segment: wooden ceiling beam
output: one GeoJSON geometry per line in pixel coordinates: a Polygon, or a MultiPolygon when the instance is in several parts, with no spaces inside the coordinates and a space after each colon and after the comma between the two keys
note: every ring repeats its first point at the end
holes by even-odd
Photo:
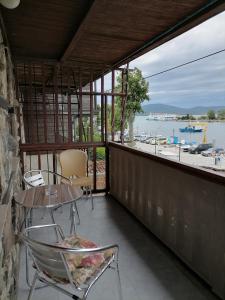
{"type": "Polygon", "coordinates": [[[83,36],[86,26],[87,21],[89,18],[94,12],[94,10],[95,6],[100,5],[96,2],[98,2],[98,0],[94,0],[93,4],[91,6],[87,12],[85,17],[84,17],[82,22],[77,31],[74,35],[69,44],[65,50],[61,57],[60,62],[64,63],[65,61],[69,59],[72,54],[73,51],[75,46],[83,36]]]}

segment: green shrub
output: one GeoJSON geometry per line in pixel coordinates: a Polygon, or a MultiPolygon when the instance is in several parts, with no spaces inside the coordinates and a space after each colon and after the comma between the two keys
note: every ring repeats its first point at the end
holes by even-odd
{"type": "MultiPolygon", "coordinates": [[[[103,147],[100,147],[96,148],[96,160],[105,160],[105,148],[103,147]]],[[[89,148],[88,153],[89,160],[93,160],[93,151],[94,150],[90,149],[89,148]]]]}
{"type": "Polygon", "coordinates": [[[96,149],[96,159],[99,160],[104,160],[105,158],[105,148],[104,147],[100,147],[96,149]]]}

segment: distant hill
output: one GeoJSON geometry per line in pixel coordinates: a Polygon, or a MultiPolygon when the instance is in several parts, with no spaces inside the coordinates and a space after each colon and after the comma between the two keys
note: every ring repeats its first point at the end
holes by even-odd
{"type": "Polygon", "coordinates": [[[144,114],[155,113],[161,113],[176,114],[187,115],[185,114],[197,115],[201,115],[208,114],[206,113],[210,110],[214,110],[216,112],[222,109],[225,109],[225,106],[199,106],[191,108],[183,108],[170,105],[160,104],[146,104],[148,105],[143,105],[142,108],[144,112],[144,114]]]}

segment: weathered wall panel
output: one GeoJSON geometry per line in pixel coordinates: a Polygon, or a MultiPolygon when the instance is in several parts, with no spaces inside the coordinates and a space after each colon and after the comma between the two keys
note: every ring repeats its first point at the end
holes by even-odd
{"type": "Polygon", "coordinates": [[[225,224],[225,178],[221,178],[217,175],[208,173],[161,158],[155,158],[152,156],[136,150],[131,150],[127,147],[110,143],[109,147],[110,177],[110,193],[126,207],[148,228],[158,237],[184,261],[206,281],[211,285],[213,290],[224,299],[225,291],[225,236],[224,232],[225,224]]]}

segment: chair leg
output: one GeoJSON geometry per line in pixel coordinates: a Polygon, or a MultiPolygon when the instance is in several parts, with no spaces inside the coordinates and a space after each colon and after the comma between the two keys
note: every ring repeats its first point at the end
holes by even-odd
{"type": "Polygon", "coordinates": [[[88,200],[88,187],[85,187],[86,196],[86,200],[88,200]]]}
{"type": "Polygon", "coordinates": [[[31,288],[30,280],[29,275],[29,268],[28,263],[29,255],[27,247],[26,246],[25,252],[25,256],[26,270],[26,279],[27,285],[31,288]]]}
{"type": "Polygon", "coordinates": [[[116,266],[117,278],[118,292],[118,297],[119,295],[118,299],[120,300],[123,300],[122,291],[122,289],[121,282],[119,269],[118,262],[117,262],[116,266]]]}
{"type": "Polygon", "coordinates": [[[38,277],[38,275],[37,271],[36,271],[33,279],[31,287],[29,292],[28,299],[26,300],[31,300],[32,295],[35,287],[36,281],[38,277]]]}
{"type": "Polygon", "coordinates": [[[29,214],[30,214],[29,219],[29,226],[32,226],[33,220],[33,210],[31,207],[29,214]]]}
{"type": "Polygon", "coordinates": [[[94,207],[93,196],[91,187],[89,187],[90,194],[92,206],[92,210],[94,210],[94,207]]]}
{"type": "Polygon", "coordinates": [[[55,221],[52,209],[49,209],[49,213],[53,224],[55,224],[55,221]]]}
{"type": "MultiPolygon", "coordinates": [[[[29,248],[25,247],[25,256],[26,272],[26,279],[27,285],[31,288],[29,269],[29,264],[28,266],[29,262],[28,263],[29,259],[29,254],[28,249],[29,248]]],[[[24,221],[24,226],[25,228],[29,227],[30,223],[30,210],[26,208],[24,208],[24,212],[25,216],[24,221]]]]}
{"type": "Polygon", "coordinates": [[[71,221],[70,234],[74,233],[75,235],[76,233],[76,223],[75,210],[77,209],[75,203],[76,202],[74,202],[71,207],[72,210],[71,221]]]}
{"type": "Polygon", "coordinates": [[[74,201],[74,208],[75,208],[78,219],[78,224],[80,224],[80,218],[77,206],[76,201],[74,201]]]}

